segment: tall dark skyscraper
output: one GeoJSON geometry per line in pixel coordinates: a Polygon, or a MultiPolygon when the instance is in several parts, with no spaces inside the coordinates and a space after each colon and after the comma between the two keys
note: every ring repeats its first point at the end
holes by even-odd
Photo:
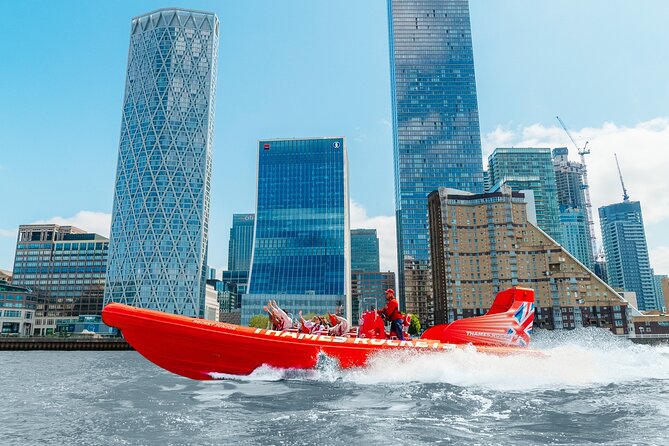
{"type": "Polygon", "coordinates": [[[658,309],[658,302],[655,295],[655,285],[650,263],[641,210],[640,202],[626,200],[621,203],[613,204],[599,208],[600,221],[606,260],[608,283],[613,287],[622,290],[635,292],[639,311],[658,309]]]}
{"type": "Polygon", "coordinates": [[[392,97],[399,283],[400,303],[407,311],[418,315],[424,323],[432,316],[432,295],[429,265],[427,195],[440,187],[449,187],[476,193],[483,192],[482,156],[468,0],[388,0],[391,88],[392,97]]]}
{"type": "Polygon", "coordinates": [[[249,271],[252,253],[253,239],[255,218],[255,214],[233,214],[233,223],[230,232],[228,259],[228,271],[249,271]]]}
{"type": "Polygon", "coordinates": [[[178,9],[162,9],[132,19],[113,210],[105,294],[105,302],[120,302],[144,308],[192,316],[204,316],[205,284],[207,276],[208,228],[219,27],[219,20],[214,14],[178,9]]]}
{"type": "Polygon", "coordinates": [[[379,257],[379,241],[377,235],[376,229],[353,229],[351,232],[351,270],[361,272],[380,272],[379,257]]]}

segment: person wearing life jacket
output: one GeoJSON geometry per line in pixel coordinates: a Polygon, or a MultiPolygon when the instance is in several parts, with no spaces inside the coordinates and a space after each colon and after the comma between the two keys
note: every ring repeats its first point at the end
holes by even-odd
{"type": "Polygon", "coordinates": [[[398,303],[395,297],[394,290],[388,288],[385,292],[387,301],[386,306],[377,312],[385,318],[386,320],[391,322],[390,332],[396,336],[400,340],[404,340],[403,331],[404,317],[398,308],[398,303]]]}

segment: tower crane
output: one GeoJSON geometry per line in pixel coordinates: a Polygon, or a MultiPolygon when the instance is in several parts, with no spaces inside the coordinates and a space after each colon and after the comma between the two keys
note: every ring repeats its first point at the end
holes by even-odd
{"type": "Polygon", "coordinates": [[[629,200],[629,196],[627,192],[626,188],[624,184],[623,178],[619,164],[617,156],[618,155],[614,153],[615,158],[618,171],[621,184],[623,191],[623,196],[624,202],[630,201],[629,200]]]}
{"type": "Polygon", "coordinates": [[[585,159],[585,155],[591,154],[588,148],[588,141],[586,141],[583,147],[579,147],[575,140],[564,123],[558,115],[556,118],[576,149],[580,157],[580,162],[582,166],[582,176],[583,182],[582,187],[584,195],[585,204],[589,230],[590,234],[590,239],[593,256],[593,261],[597,248],[594,221],[592,213],[592,205],[590,197],[586,163],[585,159]]]}

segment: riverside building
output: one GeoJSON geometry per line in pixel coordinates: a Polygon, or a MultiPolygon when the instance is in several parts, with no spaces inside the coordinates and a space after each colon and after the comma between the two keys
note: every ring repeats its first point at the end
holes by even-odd
{"type": "Polygon", "coordinates": [[[616,289],[635,292],[637,297],[638,309],[644,311],[658,309],[659,305],[655,295],[655,287],[653,275],[651,270],[640,202],[626,200],[621,203],[600,207],[599,213],[606,263],[608,283],[616,289]]]}
{"type": "Polygon", "coordinates": [[[76,318],[82,315],[100,315],[103,307],[103,295],[109,246],[109,241],[106,237],[93,233],[88,233],[76,227],[52,224],[20,225],[13,271],[12,285],[29,288],[35,292],[38,297],[33,326],[33,334],[41,335],[53,333],[59,320],[76,318]]]}
{"type": "Polygon", "coordinates": [[[165,312],[193,316],[204,316],[213,131],[219,32],[219,20],[214,14],[182,9],[162,9],[131,19],[130,42],[112,219],[109,261],[104,302],[118,302],[165,312]]]}
{"type": "Polygon", "coordinates": [[[37,294],[28,288],[11,285],[4,281],[0,281],[0,333],[3,335],[22,335],[24,336],[38,334],[34,332],[35,317],[37,305],[37,294]]]}
{"type": "Polygon", "coordinates": [[[347,319],[351,320],[350,247],[348,174],[346,149],[344,137],[332,138],[280,139],[259,141],[256,228],[248,293],[242,297],[242,324],[246,324],[253,315],[264,313],[263,307],[269,299],[276,300],[283,309],[296,315],[298,311],[319,313],[332,312],[341,304],[345,308],[347,319]]]}
{"type": "Polygon", "coordinates": [[[423,325],[427,326],[433,314],[431,280],[429,266],[428,226],[426,212],[428,193],[442,186],[452,187],[473,192],[483,192],[483,178],[481,145],[468,0],[389,0],[388,4],[395,181],[399,285],[399,301],[403,310],[418,315],[423,325]]]}
{"type": "Polygon", "coordinates": [[[434,323],[444,323],[463,318],[486,314],[498,292],[513,286],[529,287],[535,290],[535,327],[570,329],[590,325],[605,327],[617,334],[627,333],[628,325],[627,303],[611,288],[539,228],[528,221],[525,198],[522,193],[505,188],[494,193],[474,194],[451,189],[441,188],[429,195],[430,244],[434,279],[435,305],[434,323]]]}

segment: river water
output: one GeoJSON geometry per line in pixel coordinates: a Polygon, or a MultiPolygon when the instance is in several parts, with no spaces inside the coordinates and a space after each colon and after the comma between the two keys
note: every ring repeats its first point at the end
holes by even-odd
{"type": "Polygon", "coordinates": [[[306,445],[535,444],[570,444],[669,445],[669,346],[636,345],[593,328],[568,332],[539,333],[533,340],[533,347],[543,351],[544,356],[491,356],[467,350],[424,355],[404,354],[377,357],[364,369],[341,371],[326,358],[316,371],[304,372],[261,369],[249,377],[205,382],[192,381],[161,370],[134,352],[0,352],[0,444],[142,445],[146,444],[191,445],[247,444],[252,445],[306,445]]]}

